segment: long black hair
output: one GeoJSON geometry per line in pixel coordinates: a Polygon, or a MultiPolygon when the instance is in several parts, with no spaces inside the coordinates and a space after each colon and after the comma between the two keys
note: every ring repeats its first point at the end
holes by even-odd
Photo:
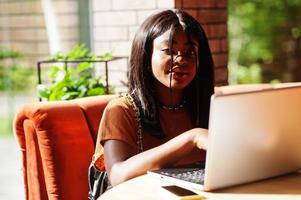
{"type": "Polygon", "coordinates": [[[187,13],[180,10],[165,10],[150,16],[143,22],[137,31],[132,44],[132,48],[130,57],[129,80],[129,92],[133,97],[140,111],[142,126],[143,130],[158,138],[164,137],[159,121],[158,112],[158,106],[155,100],[154,79],[151,66],[151,62],[153,46],[153,40],[170,29],[172,34],[175,29],[181,29],[184,31],[188,38],[194,38],[198,43],[198,59],[197,74],[188,86],[184,89],[184,93],[186,104],[194,122],[194,127],[208,128],[210,102],[210,98],[214,91],[214,78],[213,63],[211,53],[205,33],[199,22],[187,13]]]}

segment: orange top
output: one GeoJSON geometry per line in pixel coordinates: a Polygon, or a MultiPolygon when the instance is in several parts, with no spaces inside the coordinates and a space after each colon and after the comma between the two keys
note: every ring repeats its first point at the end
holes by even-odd
{"type": "MultiPolygon", "coordinates": [[[[132,107],[131,102],[124,97],[122,97],[111,100],[105,109],[100,125],[99,132],[98,136],[100,137],[98,141],[102,144],[107,140],[119,140],[124,142],[136,149],[138,148],[137,143],[137,137],[138,125],[135,117],[136,114],[132,107]]],[[[159,112],[160,123],[163,130],[166,136],[164,139],[160,139],[156,138],[145,132],[142,132],[142,137],[143,149],[146,150],[153,148],[162,144],[173,138],[178,135],[192,128],[192,123],[188,112],[184,109],[177,111],[171,111],[164,109],[160,109],[159,112]]],[[[177,164],[186,164],[204,160],[205,158],[205,151],[200,150],[196,150],[184,159],[183,159],[177,164]]]]}

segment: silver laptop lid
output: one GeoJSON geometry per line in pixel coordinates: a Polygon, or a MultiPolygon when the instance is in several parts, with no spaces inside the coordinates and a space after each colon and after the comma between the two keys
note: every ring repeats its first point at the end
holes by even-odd
{"type": "Polygon", "coordinates": [[[219,95],[212,95],[210,114],[209,127],[209,143],[207,152],[205,172],[205,182],[204,189],[209,190],[262,179],[294,171],[301,168],[301,86],[272,89],[242,93],[219,95]]]}

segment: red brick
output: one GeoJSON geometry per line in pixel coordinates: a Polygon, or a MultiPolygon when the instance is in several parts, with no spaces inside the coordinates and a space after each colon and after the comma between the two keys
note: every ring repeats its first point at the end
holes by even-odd
{"type": "Polygon", "coordinates": [[[227,8],[228,4],[228,0],[217,0],[217,5],[216,6],[220,8],[227,8]]]}
{"type": "Polygon", "coordinates": [[[226,38],[222,39],[221,40],[221,52],[228,52],[229,46],[228,39],[226,38]]]}
{"type": "Polygon", "coordinates": [[[221,46],[220,39],[213,39],[209,40],[209,45],[212,53],[217,53],[221,52],[221,46]]]}
{"type": "Polygon", "coordinates": [[[222,66],[224,67],[215,68],[214,75],[215,73],[215,86],[219,86],[228,85],[228,71],[227,66],[222,66]]]}
{"type": "Polygon", "coordinates": [[[186,12],[190,14],[190,15],[196,19],[197,19],[197,12],[199,12],[195,9],[185,9],[186,12]]]}
{"type": "Polygon", "coordinates": [[[226,66],[228,62],[228,54],[226,53],[215,54],[217,53],[213,54],[213,56],[214,66],[217,67],[226,66]]]}
{"type": "Polygon", "coordinates": [[[210,39],[215,38],[227,38],[227,33],[228,35],[227,28],[227,24],[221,23],[223,24],[207,24],[202,26],[207,28],[204,28],[208,38],[210,39]]]}
{"type": "Polygon", "coordinates": [[[218,24],[220,25],[212,26],[212,28],[211,32],[216,34],[216,37],[227,37],[228,33],[227,24],[218,24]]]}
{"type": "Polygon", "coordinates": [[[183,0],[175,0],[175,8],[180,9],[182,9],[183,8],[182,1],[183,0]]]}
{"type": "Polygon", "coordinates": [[[225,9],[199,9],[198,12],[197,19],[202,23],[222,22],[227,22],[227,16],[228,18],[227,10],[225,9]]]}
{"type": "Polygon", "coordinates": [[[201,4],[200,0],[184,0],[183,3],[183,8],[200,8],[200,2],[201,4]]]}
{"type": "Polygon", "coordinates": [[[207,37],[209,38],[210,34],[210,31],[209,33],[210,29],[210,25],[206,24],[202,24],[202,26],[207,37]]]}
{"type": "Polygon", "coordinates": [[[184,0],[183,3],[183,7],[186,8],[213,8],[217,7],[217,2],[220,0],[184,0]]]}

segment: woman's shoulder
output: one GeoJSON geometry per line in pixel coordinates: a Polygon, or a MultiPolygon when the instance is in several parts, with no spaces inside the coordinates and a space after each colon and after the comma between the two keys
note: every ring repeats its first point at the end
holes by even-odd
{"type": "Polygon", "coordinates": [[[111,100],[110,101],[106,107],[106,110],[117,110],[121,109],[127,111],[131,111],[133,110],[131,100],[127,94],[125,95],[121,95],[111,100]]]}

